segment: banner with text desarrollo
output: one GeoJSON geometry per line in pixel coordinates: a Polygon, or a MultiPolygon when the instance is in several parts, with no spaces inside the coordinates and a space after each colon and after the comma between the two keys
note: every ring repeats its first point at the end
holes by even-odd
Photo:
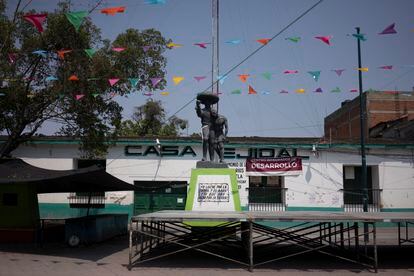
{"type": "Polygon", "coordinates": [[[279,176],[288,175],[298,175],[302,174],[302,162],[301,158],[297,157],[288,157],[284,158],[246,158],[246,175],[251,176],[262,176],[281,175],[279,176]]]}

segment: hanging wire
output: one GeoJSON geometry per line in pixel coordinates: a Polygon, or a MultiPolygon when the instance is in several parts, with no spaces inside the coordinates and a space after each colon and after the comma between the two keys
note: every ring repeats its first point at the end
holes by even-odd
{"type": "MultiPolygon", "coordinates": [[[[283,28],[270,39],[267,44],[262,45],[255,50],[238,63],[231,68],[223,74],[222,75],[223,77],[228,75],[245,62],[261,50],[268,45],[276,38],[301,19],[307,14],[324,1],[320,0],[302,13],[295,19],[283,28]]],[[[174,116],[193,102],[196,98],[197,97],[194,97],[180,108],[167,119],[168,122],[173,116],[174,116]]],[[[213,85],[219,81],[220,80],[216,80],[215,82],[205,89],[202,91],[208,91],[213,85]]]]}

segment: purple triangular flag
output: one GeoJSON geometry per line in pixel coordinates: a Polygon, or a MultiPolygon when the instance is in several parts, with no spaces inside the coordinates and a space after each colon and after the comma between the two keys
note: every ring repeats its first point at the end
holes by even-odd
{"type": "Polygon", "coordinates": [[[387,34],[394,34],[398,32],[395,29],[395,23],[392,24],[387,27],[380,33],[379,33],[380,35],[387,34]]]}
{"type": "Polygon", "coordinates": [[[322,93],[323,92],[322,88],[318,88],[313,92],[322,93]]]}
{"type": "Polygon", "coordinates": [[[144,52],[147,52],[150,48],[152,46],[142,46],[144,52]]]}
{"type": "Polygon", "coordinates": [[[194,76],[194,79],[198,82],[206,78],[206,76],[194,76]]]}
{"type": "Polygon", "coordinates": [[[156,78],[151,78],[151,80],[153,87],[157,86],[157,84],[163,79],[158,77],[156,78]]]}
{"type": "Polygon", "coordinates": [[[342,76],[340,75],[346,70],[344,69],[333,69],[335,70],[331,70],[334,71],[338,76],[342,76]]]}

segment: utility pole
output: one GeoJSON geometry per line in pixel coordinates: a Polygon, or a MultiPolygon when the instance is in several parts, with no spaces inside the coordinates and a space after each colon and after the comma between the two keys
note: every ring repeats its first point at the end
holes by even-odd
{"type": "MultiPolygon", "coordinates": [[[[363,94],[362,81],[362,70],[358,70],[359,74],[359,90],[360,112],[360,135],[361,157],[361,186],[363,190],[363,211],[366,212],[368,211],[368,203],[367,170],[366,160],[365,145],[366,123],[365,116],[366,118],[366,106],[365,99],[363,94]]],[[[358,68],[362,68],[361,55],[360,39],[357,39],[358,51],[358,68]]],[[[360,35],[360,28],[356,27],[357,34],[360,35]]]]}
{"type": "MultiPolygon", "coordinates": [[[[368,213],[368,197],[367,176],[366,154],[365,151],[365,142],[366,126],[365,122],[366,112],[366,107],[365,98],[363,94],[362,81],[362,69],[360,40],[361,39],[357,38],[358,54],[358,64],[359,90],[360,114],[360,135],[361,157],[361,186],[363,193],[362,192],[363,200],[363,211],[368,213]]],[[[364,241],[367,243],[369,239],[368,228],[368,224],[364,222],[364,241]]],[[[361,34],[360,33],[360,28],[356,26],[357,35],[361,34]]]]}

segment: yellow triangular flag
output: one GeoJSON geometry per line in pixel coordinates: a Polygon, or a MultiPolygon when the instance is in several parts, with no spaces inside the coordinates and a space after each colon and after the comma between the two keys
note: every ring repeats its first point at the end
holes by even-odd
{"type": "Polygon", "coordinates": [[[360,68],[357,68],[358,71],[367,72],[368,72],[368,67],[364,67],[360,68]]]}
{"type": "Polygon", "coordinates": [[[184,46],[182,44],[178,44],[171,42],[166,45],[166,46],[171,49],[172,48],[176,48],[184,46]]]}
{"type": "Polygon", "coordinates": [[[299,89],[297,89],[296,92],[299,93],[305,93],[305,89],[301,88],[299,89]]]}
{"type": "Polygon", "coordinates": [[[172,78],[175,85],[177,85],[182,81],[184,80],[184,77],[179,76],[175,76],[172,78]]]}
{"type": "Polygon", "coordinates": [[[165,96],[169,95],[170,92],[164,91],[160,93],[161,95],[165,96]]]}

